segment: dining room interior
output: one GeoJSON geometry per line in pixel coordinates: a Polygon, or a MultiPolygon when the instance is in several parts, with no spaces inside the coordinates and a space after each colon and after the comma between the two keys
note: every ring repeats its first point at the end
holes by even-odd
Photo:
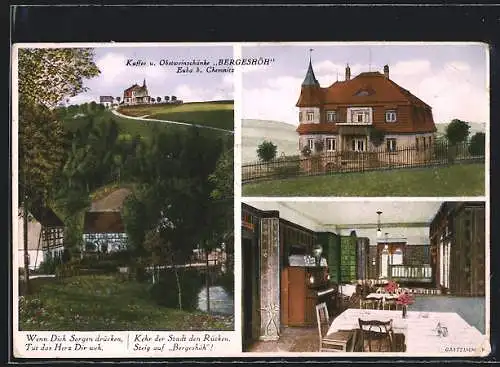
{"type": "Polygon", "coordinates": [[[242,331],[243,351],[259,353],[367,353],[374,352],[422,355],[445,353],[482,354],[487,347],[489,331],[487,310],[488,284],[488,260],[486,203],[482,201],[415,201],[411,200],[371,201],[331,201],[326,199],[319,201],[244,201],[241,208],[242,268],[242,331]]]}

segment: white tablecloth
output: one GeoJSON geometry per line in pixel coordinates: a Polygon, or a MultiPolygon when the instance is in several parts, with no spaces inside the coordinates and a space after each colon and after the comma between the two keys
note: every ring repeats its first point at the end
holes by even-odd
{"type": "Polygon", "coordinates": [[[446,312],[430,312],[408,311],[407,318],[402,319],[402,311],[351,309],[347,309],[335,319],[329,329],[328,333],[335,332],[339,330],[350,330],[359,328],[358,319],[387,321],[392,319],[394,332],[405,334],[406,352],[413,355],[433,355],[437,354],[446,355],[454,354],[481,355],[483,346],[487,338],[475,328],[471,326],[456,313],[446,312]],[[438,322],[448,329],[448,337],[438,336],[436,329],[438,322]]]}

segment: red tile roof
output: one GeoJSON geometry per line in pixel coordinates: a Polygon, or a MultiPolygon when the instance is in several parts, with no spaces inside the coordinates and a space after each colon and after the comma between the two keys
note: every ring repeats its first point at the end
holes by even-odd
{"type": "Polygon", "coordinates": [[[389,125],[375,119],[373,125],[388,133],[422,133],[435,132],[436,128],[433,120],[431,107],[413,94],[390,79],[380,72],[362,72],[353,79],[342,81],[337,81],[325,89],[314,85],[302,86],[301,93],[296,105],[298,107],[320,107],[322,115],[320,124],[300,124],[296,130],[299,134],[338,133],[338,128],[335,123],[324,123],[323,108],[344,109],[351,106],[361,106],[381,108],[398,108],[398,106],[418,107],[419,112],[413,110],[408,114],[398,114],[398,122],[389,125]]]}
{"type": "Polygon", "coordinates": [[[124,223],[123,225],[121,214],[119,211],[102,211],[98,212],[86,212],[84,222],[84,233],[121,233],[125,232],[124,223]]]}
{"type": "Polygon", "coordinates": [[[372,103],[407,103],[416,104],[429,107],[427,104],[379,72],[365,72],[359,74],[355,78],[345,81],[337,81],[328,87],[324,88],[306,87],[302,87],[301,94],[296,105],[298,107],[304,107],[325,104],[352,105],[364,105],[372,103]],[[359,93],[367,90],[367,94],[359,93]]]}

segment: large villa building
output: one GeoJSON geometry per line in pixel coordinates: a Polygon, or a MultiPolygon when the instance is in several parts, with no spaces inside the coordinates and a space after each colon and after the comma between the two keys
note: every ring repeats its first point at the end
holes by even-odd
{"type": "Polygon", "coordinates": [[[407,90],[403,88],[390,79],[389,66],[385,64],[383,74],[377,71],[363,72],[352,78],[349,65],[345,70],[345,80],[336,82],[323,89],[316,78],[310,61],[301,89],[300,96],[296,105],[299,109],[299,125],[297,129],[299,136],[299,150],[303,153],[307,146],[312,153],[318,150],[318,141],[322,152],[343,152],[348,151],[363,152],[376,150],[380,151],[395,152],[401,148],[411,148],[417,151],[425,151],[431,146],[436,129],[433,118],[431,107],[407,90]],[[371,138],[373,130],[378,130],[383,139],[377,147],[371,138]]]}
{"type": "Polygon", "coordinates": [[[124,90],[123,99],[123,103],[127,105],[133,105],[149,103],[151,98],[148,91],[145,78],[142,86],[135,84],[128,88],[124,90]]]}

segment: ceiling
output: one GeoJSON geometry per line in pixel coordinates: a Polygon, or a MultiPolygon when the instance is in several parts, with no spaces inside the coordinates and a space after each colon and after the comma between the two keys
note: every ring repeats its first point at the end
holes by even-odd
{"type": "Polygon", "coordinates": [[[249,202],[248,204],[263,210],[277,210],[281,213],[303,218],[303,219],[321,226],[349,226],[360,225],[376,227],[378,217],[376,213],[379,209],[382,213],[380,217],[381,224],[398,223],[396,224],[409,223],[424,223],[429,224],[437,212],[442,202],[440,201],[412,201],[407,199],[399,201],[398,200],[386,201],[367,201],[359,200],[334,202],[327,199],[322,199],[322,201],[301,201],[249,202]]]}

